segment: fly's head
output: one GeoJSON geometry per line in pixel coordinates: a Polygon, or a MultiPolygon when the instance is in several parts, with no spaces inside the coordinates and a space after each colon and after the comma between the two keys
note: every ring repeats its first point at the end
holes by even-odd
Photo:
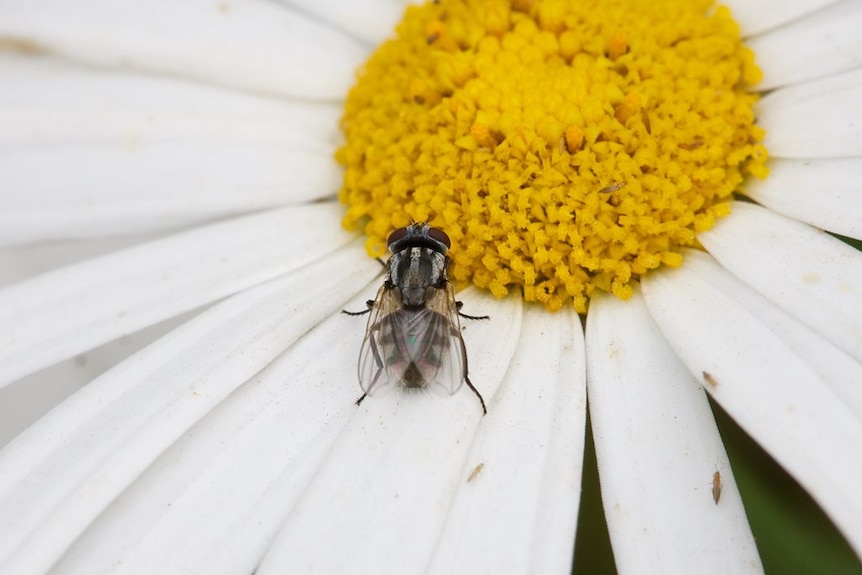
{"type": "Polygon", "coordinates": [[[446,271],[448,264],[447,252],[451,244],[449,237],[441,230],[429,226],[425,223],[412,225],[396,230],[389,236],[387,244],[392,255],[388,261],[389,277],[389,284],[396,290],[402,305],[408,309],[418,309],[423,307],[432,290],[444,288],[448,282],[446,271]]]}

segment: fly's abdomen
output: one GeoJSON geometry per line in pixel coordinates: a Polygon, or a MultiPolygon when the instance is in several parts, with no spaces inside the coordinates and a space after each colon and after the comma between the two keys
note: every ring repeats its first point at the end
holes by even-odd
{"type": "Polygon", "coordinates": [[[398,383],[407,388],[423,388],[434,383],[451,345],[447,319],[439,313],[424,308],[419,310],[398,310],[384,318],[385,325],[380,331],[378,345],[384,363],[390,376],[398,379],[398,383]]]}

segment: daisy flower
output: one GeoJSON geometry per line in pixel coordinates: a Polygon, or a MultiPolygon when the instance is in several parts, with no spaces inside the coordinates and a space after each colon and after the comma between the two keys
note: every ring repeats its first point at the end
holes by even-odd
{"type": "Polygon", "coordinates": [[[588,406],[615,565],[622,572],[762,572],[760,556],[707,397],[711,397],[813,496],[858,556],[862,556],[862,458],[862,255],[832,234],[862,239],[862,135],[855,110],[862,96],[862,4],[854,0],[734,1],[721,8],[704,1],[567,2],[560,0],[407,3],[232,0],[152,4],[122,0],[76,2],[10,0],[0,5],[0,241],[4,244],[0,299],[0,372],[2,421],[26,420],[30,389],[68,395],[0,450],[0,573],[569,572],[574,554],[588,406]],[[491,320],[464,324],[472,380],[489,405],[485,417],[466,386],[450,398],[394,392],[357,405],[356,364],[364,323],[339,311],[361,309],[382,282],[379,262],[389,232],[412,221],[429,221],[452,238],[450,275],[468,312],[491,320]]]}

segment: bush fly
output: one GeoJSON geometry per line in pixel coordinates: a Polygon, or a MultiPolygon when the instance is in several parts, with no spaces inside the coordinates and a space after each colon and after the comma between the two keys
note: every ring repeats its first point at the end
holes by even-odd
{"type": "Polygon", "coordinates": [[[356,402],[358,406],[366,397],[386,388],[398,386],[408,389],[431,389],[449,395],[454,394],[464,382],[480,400],[483,414],[487,413],[484,399],[469,379],[465,344],[461,335],[459,317],[488,320],[488,316],[471,316],[461,313],[462,302],[456,301],[454,289],[447,277],[449,258],[446,254],[451,246],[450,238],[442,230],[430,227],[427,223],[415,223],[407,227],[398,229],[389,236],[387,243],[391,256],[385,264],[387,276],[375,299],[367,302],[368,309],[361,312],[343,312],[349,315],[361,315],[370,313],[358,363],[359,381],[364,393],[356,402]]]}

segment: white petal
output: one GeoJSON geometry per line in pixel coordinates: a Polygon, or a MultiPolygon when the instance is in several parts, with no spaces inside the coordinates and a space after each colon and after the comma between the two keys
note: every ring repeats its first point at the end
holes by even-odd
{"type": "Polygon", "coordinates": [[[12,245],[54,240],[83,239],[171,230],[187,225],[285,204],[300,203],[333,195],[340,185],[340,176],[330,155],[298,151],[287,154],[271,149],[256,149],[238,144],[205,145],[160,145],[131,153],[115,148],[44,148],[37,151],[11,150],[0,154],[0,186],[7,190],[15,190],[0,201],[0,244],[12,245]],[[247,183],[251,187],[246,195],[243,187],[247,183]]]}
{"type": "Polygon", "coordinates": [[[862,239],[862,158],[837,159],[801,161],[797,160],[774,160],[769,164],[770,176],[764,180],[750,179],[743,191],[746,195],[772,210],[789,217],[844,236],[862,239]]]}
{"type": "MultiPolygon", "coordinates": [[[[476,398],[465,386],[452,397],[397,393],[367,399],[341,435],[315,478],[256,572],[260,575],[271,573],[417,573],[426,568],[437,544],[455,491],[469,488],[464,473],[471,441],[483,418],[476,398]]],[[[487,297],[479,298],[468,292],[464,294],[467,312],[491,314],[491,321],[469,322],[464,330],[473,383],[484,393],[491,411],[498,401],[493,396],[509,364],[520,329],[522,301],[513,297],[498,303],[487,297]]],[[[473,572],[475,565],[467,565],[464,572],[473,572]]]]}
{"type": "Polygon", "coordinates": [[[725,271],[706,253],[689,251],[682,268],[650,274],[642,283],[645,300],[654,319],[690,372],[710,374],[709,391],[728,413],[807,490],[833,520],[857,553],[862,553],[862,492],[858,487],[858,478],[862,473],[862,460],[857,456],[862,440],[862,415],[860,411],[859,366],[844,355],[844,373],[823,370],[831,357],[841,357],[841,352],[833,348],[823,360],[813,359],[830,349],[830,344],[725,271]],[[831,377],[843,378],[837,383],[831,377]]]}
{"type": "Polygon", "coordinates": [[[764,91],[853,69],[862,65],[862,34],[857,33],[862,27],[862,4],[857,0],[843,0],[816,13],[764,34],[750,39],[746,42],[756,55],[756,61],[763,71],[763,80],[757,86],[758,90],[764,91]]]}
{"type": "Polygon", "coordinates": [[[292,5],[317,16],[323,20],[363,40],[371,46],[375,46],[391,35],[405,10],[405,2],[401,0],[365,0],[360,3],[341,0],[281,0],[284,4],[292,5]]]}
{"type": "Polygon", "coordinates": [[[765,145],[771,156],[782,158],[830,158],[862,156],[862,132],[858,125],[858,104],[862,99],[862,68],[853,71],[798,85],[780,89],[765,96],[759,103],[759,123],[766,131],[765,145]]]}
{"type": "Polygon", "coordinates": [[[299,152],[285,155],[273,150],[255,150],[239,145],[226,145],[213,148],[179,145],[129,153],[114,149],[43,149],[38,152],[12,151],[4,155],[0,169],[0,186],[22,192],[10,194],[2,202],[12,205],[0,214],[0,242],[9,245],[56,240],[93,238],[170,230],[187,225],[285,204],[325,198],[339,187],[339,178],[330,156],[299,152]],[[244,174],[258,173],[248,194],[243,196],[244,174]],[[200,173],[201,162],[210,167],[205,175],[200,173]],[[171,193],[179,189],[187,190],[185,194],[171,193]]]}
{"type": "Polygon", "coordinates": [[[823,7],[834,3],[839,0],[761,0],[757,1],[747,0],[724,0],[720,3],[731,8],[734,19],[739,22],[743,35],[748,36],[762,32],[803,17],[814,12],[823,7]]]}
{"type": "Polygon", "coordinates": [[[447,574],[462,572],[567,574],[571,572],[581,481],[586,413],[585,368],[583,334],[579,319],[571,310],[552,315],[536,307],[527,307],[525,311],[519,344],[502,386],[476,436],[461,477],[464,486],[457,491],[430,566],[425,572],[447,574]]]}
{"type": "Polygon", "coordinates": [[[352,236],[339,228],[340,208],[332,204],[317,204],[310,206],[284,209],[208,226],[144,244],[45,274],[0,290],[0,325],[4,326],[0,338],[0,384],[5,384],[21,376],[146,326],[213,301],[295,269],[345,244],[352,236]]]}
{"type": "Polygon", "coordinates": [[[749,203],[735,202],[730,216],[719,221],[712,230],[698,235],[699,241],[725,268],[792,315],[856,358],[862,361],[862,253],[822,231],[749,203]]]}
{"type": "Polygon", "coordinates": [[[638,292],[627,303],[610,296],[592,298],[587,321],[587,353],[589,402],[604,506],[616,564],[621,573],[697,573],[707,564],[711,572],[756,573],[763,572],[758,553],[721,439],[703,390],[670,348],[650,316],[638,292]],[[714,472],[720,472],[721,492],[717,502],[713,488],[714,472]]]}
{"type": "Polygon", "coordinates": [[[269,282],[222,302],[91,383],[16,439],[0,455],[0,571],[13,573],[40,572],[51,565],[101,511],[146,469],[149,464],[242,383],[253,376],[333,310],[333,303],[345,300],[364,287],[380,266],[365,257],[358,242],[285,278],[269,282]]]}
{"type": "Polygon", "coordinates": [[[265,97],[170,77],[144,74],[131,71],[93,69],[52,58],[0,53],[0,72],[4,77],[4,88],[0,95],[0,143],[4,146],[110,145],[127,149],[135,149],[161,143],[185,142],[203,144],[230,141],[256,147],[267,145],[283,147],[287,151],[298,148],[329,153],[339,136],[338,120],[343,111],[338,104],[311,103],[265,97]]]}
{"type": "Polygon", "coordinates": [[[43,59],[0,57],[0,75],[7,78],[0,96],[0,182],[0,243],[21,243],[48,239],[136,233],[168,228],[200,220],[292,202],[305,202],[333,194],[340,185],[340,172],[333,161],[339,111],[335,105],[289,103],[168,79],[121,73],[108,74],[43,59]]]}
{"type": "Polygon", "coordinates": [[[167,1],[142,3],[134,0],[83,0],[72,5],[62,0],[47,0],[37,3],[26,0],[7,0],[0,8],[0,34],[90,64],[120,66],[199,79],[251,91],[314,99],[337,100],[343,97],[353,80],[353,72],[367,56],[367,48],[349,37],[298,12],[264,0],[228,0],[220,3],[206,0],[167,1]]]}
{"type": "Polygon", "coordinates": [[[195,312],[187,312],[130,334],[124,334],[117,339],[19,379],[14,383],[0,389],[0,449],[26,429],[63,401],[114,366],[189,320],[195,312]]]}
{"type": "MultiPolygon", "coordinates": [[[[124,334],[117,339],[19,379],[13,384],[0,388],[0,448],[73,393],[113,366],[189,319],[188,315],[183,314],[135,332],[124,334]]],[[[67,243],[35,246],[24,248],[0,248],[0,287],[76,262],[128,247],[142,238],[126,238],[125,241],[108,241],[67,243]]]]}
{"type": "Polygon", "coordinates": [[[58,268],[127,248],[153,238],[151,237],[131,236],[120,238],[111,238],[89,241],[55,243],[10,247],[0,247],[0,288],[58,268]]]}
{"type": "Polygon", "coordinates": [[[334,439],[357,409],[354,402],[360,391],[356,378],[356,361],[365,321],[336,313],[297,342],[267,368],[234,392],[169,448],[127,490],[102,513],[51,572],[91,574],[110,571],[113,565],[122,564],[127,573],[252,573],[275,534],[306,487],[334,439]]]}

